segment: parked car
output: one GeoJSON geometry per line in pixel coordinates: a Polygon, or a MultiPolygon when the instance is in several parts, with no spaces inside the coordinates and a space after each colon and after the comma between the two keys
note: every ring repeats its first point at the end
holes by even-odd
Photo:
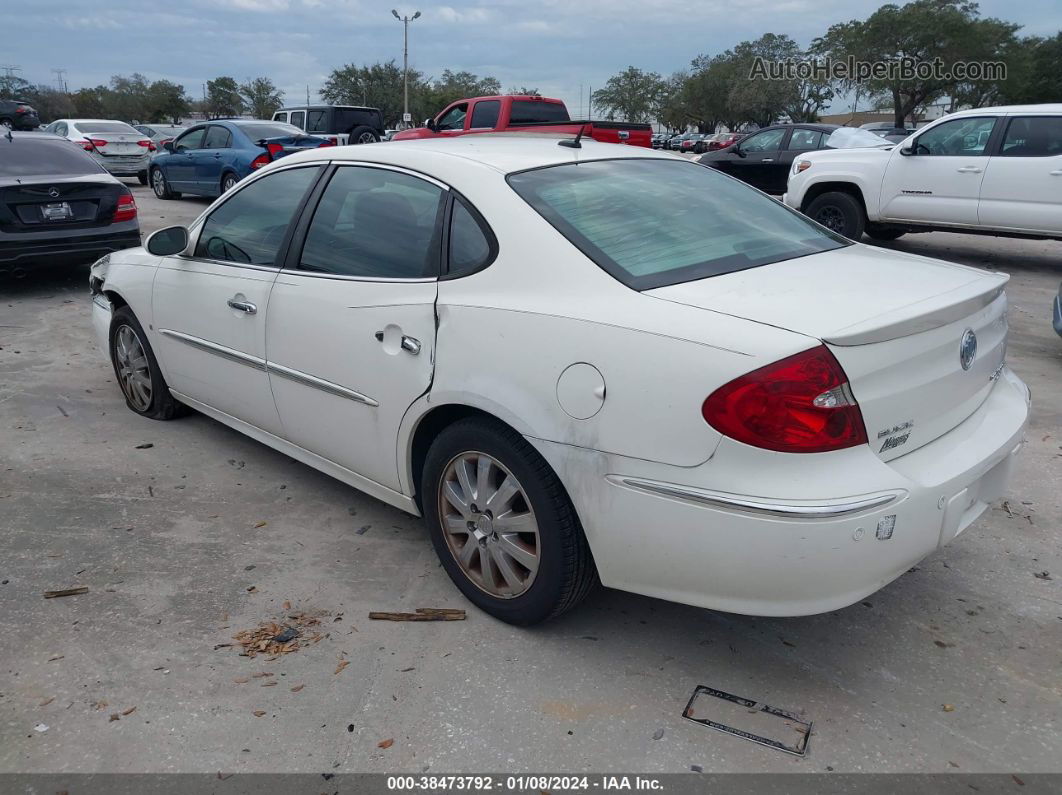
{"type": "Polygon", "coordinates": [[[651,138],[651,144],[653,149],[659,149],[663,147],[663,142],[667,139],[667,135],[663,133],[654,133],[651,138]]]}
{"type": "Polygon", "coordinates": [[[717,133],[708,140],[707,145],[707,151],[714,151],[726,148],[740,141],[746,135],[742,133],[728,132],[730,133],[717,133]]]}
{"type": "Polygon", "coordinates": [[[785,193],[788,175],[795,157],[804,153],[823,148],[831,132],[836,129],[838,125],[820,124],[782,124],[763,128],[727,148],[707,152],[698,159],[699,163],[720,170],[768,193],[779,195],[785,193]]]}
{"type": "Polygon", "coordinates": [[[435,117],[425,120],[424,126],[398,132],[393,136],[392,141],[456,137],[470,134],[508,132],[523,134],[536,133],[579,136],[603,142],[625,144],[651,148],[652,127],[648,124],[606,121],[571,120],[563,101],[534,95],[493,95],[458,100],[447,107],[435,117]]]}
{"type": "Polygon", "coordinates": [[[45,131],[62,137],[77,144],[95,158],[108,172],[117,177],[137,177],[141,184],[147,184],[147,170],[151,153],[156,149],[151,139],[128,124],[115,120],[89,119],[59,119],[46,126],[45,131]]]}
{"type": "Polygon", "coordinates": [[[128,188],[108,173],[85,151],[57,137],[40,132],[13,132],[0,137],[0,271],[18,276],[25,275],[30,267],[60,263],[89,262],[109,252],[140,245],[136,203],[128,188]]]}
{"type": "Polygon", "coordinates": [[[291,124],[309,134],[327,138],[337,145],[373,143],[384,139],[386,133],[382,113],[378,108],[358,106],[338,105],[305,105],[285,108],[273,113],[273,121],[291,124]]]}
{"type": "Polygon", "coordinates": [[[704,151],[703,146],[705,135],[698,133],[693,133],[682,141],[681,146],[681,152],[699,153],[704,151]]]}
{"type": "Polygon", "coordinates": [[[150,180],[154,194],[161,199],[177,199],[183,193],[216,196],[231,189],[238,181],[271,162],[304,149],[333,146],[333,142],[327,138],[307,135],[298,128],[280,121],[241,120],[217,120],[195,125],[170,142],[150,162],[150,180]]]}
{"type": "Polygon", "coordinates": [[[137,125],[133,125],[136,130],[149,137],[155,146],[156,151],[161,150],[166,142],[174,139],[186,130],[187,126],[168,124],[141,124],[137,125]]]}
{"type": "Polygon", "coordinates": [[[672,137],[668,142],[668,149],[672,151],[681,151],[683,142],[689,138],[692,134],[687,132],[672,137]]]}
{"type": "Polygon", "coordinates": [[[27,101],[14,99],[0,99],[0,127],[26,131],[35,130],[40,126],[40,120],[36,110],[27,101]]]}
{"type": "Polygon", "coordinates": [[[389,128],[384,130],[384,135],[382,140],[386,141],[390,141],[398,130],[389,128]]]}
{"type": "Polygon", "coordinates": [[[906,232],[937,230],[986,233],[1039,238],[1062,238],[1062,103],[977,109],[953,113],[920,129],[906,146],[845,148],[807,154],[792,165],[785,202],[853,240],[865,233],[879,239],[895,239],[906,232]]]}
{"type": "Polygon", "coordinates": [[[1005,275],[853,243],[736,180],[668,154],[585,141],[577,154],[554,139],[532,136],[468,136],[451,140],[306,151],[265,167],[210,207],[192,226],[160,229],[139,249],[113,254],[91,271],[93,324],[132,412],[166,420],[191,407],[403,510],[424,516],[444,569],[470,601],[502,620],[526,625],[571,609],[599,579],[607,586],[714,609],[761,615],[799,615],[835,610],[866,597],[960,534],[1003,492],[1029,418],[1029,391],[1006,366],[1005,275]]]}

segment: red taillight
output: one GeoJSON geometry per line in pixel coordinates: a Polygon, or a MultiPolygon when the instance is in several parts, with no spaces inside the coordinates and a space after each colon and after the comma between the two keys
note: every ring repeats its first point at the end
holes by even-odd
{"type": "Polygon", "coordinates": [[[284,146],[278,143],[267,143],[265,145],[271,159],[275,159],[283,154],[284,150],[284,146]]]}
{"type": "Polygon", "coordinates": [[[94,147],[91,141],[86,139],[75,143],[79,144],[84,150],[89,151],[94,151],[94,147]]]}
{"type": "Polygon", "coordinates": [[[139,146],[147,148],[150,151],[155,151],[155,147],[152,141],[148,139],[144,139],[137,142],[139,146]]]}
{"type": "Polygon", "coordinates": [[[107,141],[102,139],[88,139],[93,146],[97,148],[101,148],[107,145],[107,141]]]}
{"type": "Polygon", "coordinates": [[[333,146],[337,146],[337,140],[334,138],[327,138],[324,142],[320,144],[318,148],[333,146]]]}
{"type": "Polygon", "coordinates": [[[271,159],[269,154],[263,153],[252,160],[250,164],[250,169],[257,169],[269,164],[271,159]]]}
{"type": "Polygon", "coordinates": [[[15,111],[16,115],[19,114],[24,114],[30,111],[29,110],[28,108],[24,106],[18,106],[15,111]]]}
{"type": "Polygon", "coordinates": [[[129,194],[124,194],[119,197],[116,209],[111,222],[117,222],[133,220],[137,217],[137,208],[133,196],[129,194]]]}
{"type": "Polygon", "coordinates": [[[781,452],[800,453],[826,452],[860,445],[868,442],[860,409],[850,391],[844,371],[828,349],[821,345],[742,376],[719,388],[705,400],[702,409],[703,418],[718,431],[736,440],[753,446],[781,452]]]}

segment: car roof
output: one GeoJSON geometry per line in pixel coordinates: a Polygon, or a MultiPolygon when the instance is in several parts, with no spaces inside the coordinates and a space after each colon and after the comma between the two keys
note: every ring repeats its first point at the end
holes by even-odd
{"type": "Polygon", "coordinates": [[[1062,114],[1062,103],[1045,103],[1041,104],[1018,105],[987,107],[957,111],[941,118],[947,118],[972,115],[982,115],[986,113],[1004,113],[1008,114],[1019,113],[1045,113],[1062,114]]]}
{"type": "Polygon", "coordinates": [[[372,106],[339,105],[319,104],[312,104],[308,105],[304,105],[288,106],[277,109],[274,113],[280,112],[306,110],[342,109],[345,110],[362,110],[373,111],[380,110],[372,106]]]}
{"type": "Polygon", "coordinates": [[[579,149],[558,145],[562,139],[572,139],[571,135],[555,136],[544,134],[521,135],[506,133],[484,133],[450,138],[391,141],[381,146],[361,146],[331,147],[321,150],[316,149],[284,157],[282,163],[292,163],[298,160],[368,161],[417,168],[423,167],[427,172],[466,168],[471,164],[477,164],[502,174],[581,161],[616,159],[660,159],[687,162],[684,158],[649,148],[599,142],[583,138],[579,149]]]}

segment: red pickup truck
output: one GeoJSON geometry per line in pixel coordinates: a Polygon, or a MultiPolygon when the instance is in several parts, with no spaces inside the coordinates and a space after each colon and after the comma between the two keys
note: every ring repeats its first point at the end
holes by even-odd
{"type": "Polygon", "coordinates": [[[572,120],[563,101],[534,95],[496,95],[457,100],[436,116],[426,121],[424,126],[395,133],[391,140],[424,139],[478,133],[543,133],[558,136],[575,136],[582,130],[584,136],[597,141],[651,147],[651,125],[625,122],[572,120]]]}

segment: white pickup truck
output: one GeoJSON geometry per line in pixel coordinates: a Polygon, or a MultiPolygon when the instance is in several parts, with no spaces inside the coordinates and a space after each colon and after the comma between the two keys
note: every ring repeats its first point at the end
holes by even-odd
{"type": "Polygon", "coordinates": [[[1021,237],[1062,239],[1062,103],[989,108],[957,112],[925,126],[898,144],[864,148],[837,148],[810,152],[794,159],[783,201],[833,230],[856,241],[865,233],[875,239],[893,240],[906,232],[939,230],[1021,237]]]}

